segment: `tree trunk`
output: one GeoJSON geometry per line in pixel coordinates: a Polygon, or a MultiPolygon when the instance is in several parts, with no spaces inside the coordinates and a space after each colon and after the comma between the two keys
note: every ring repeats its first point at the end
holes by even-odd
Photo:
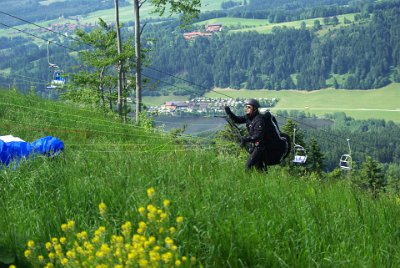
{"type": "Polygon", "coordinates": [[[99,78],[100,83],[99,84],[99,91],[101,98],[103,107],[106,107],[105,99],[105,95],[104,90],[103,83],[102,81],[104,76],[104,72],[105,68],[103,66],[100,71],[99,78]]]}
{"type": "Polygon", "coordinates": [[[134,0],[134,12],[135,34],[135,45],[136,67],[136,123],[139,124],[139,117],[141,110],[141,102],[142,104],[141,95],[141,62],[140,47],[141,49],[140,40],[140,27],[139,6],[139,0],[134,0]]]}
{"type": "MultiPolygon", "coordinates": [[[[122,118],[123,104],[123,91],[122,70],[122,64],[121,60],[119,60],[117,65],[118,79],[117,83],[118,91],[118,97],[117,102],[118,112],[121,118],[122,118]]],[[[115,5],[116,25],[116,34],[117,42],[118,56],[120,56],[122,52],[121,39],[120,33],[119,12],[119,7],[118,0],[115,0],[115,5]]]]}

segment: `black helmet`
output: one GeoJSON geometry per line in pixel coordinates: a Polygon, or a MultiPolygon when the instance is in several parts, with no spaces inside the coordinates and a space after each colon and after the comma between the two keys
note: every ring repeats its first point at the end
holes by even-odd
{"type": "Polygon", "coordinates": [[[249,99],[248,101],[247,99],[246,105],[250,105],[254,107],[256,109],[260,108],[260,103],[255,99],[249,99]]]}

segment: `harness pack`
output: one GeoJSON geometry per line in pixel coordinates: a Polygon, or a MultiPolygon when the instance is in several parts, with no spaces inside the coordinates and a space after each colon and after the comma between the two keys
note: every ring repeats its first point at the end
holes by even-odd
{"type": "Polygon", "coordinates": [[[265,161],[266,165],[275,165],[280,164],[280,162],[284,160],[290,153],[291,143],[289,135],[280,131],[276,118],[268,111],[266,113],[261,115],[264,122],[265,127],[264,131],[266,148],[265,161]]]}

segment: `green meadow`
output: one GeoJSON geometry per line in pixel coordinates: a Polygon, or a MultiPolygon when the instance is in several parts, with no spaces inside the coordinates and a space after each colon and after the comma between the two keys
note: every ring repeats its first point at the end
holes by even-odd
{"type": "Polygon", "coordinates": [[[10,134],[30,142],[47,135],[56,136],[65,143],[65,151],[53,158],[39,156],[0,169],[0,266],[14,264],[18,267],[29,267],[29,263],[37,262],[43,258],[42,266],[49,262],[58,267],[82,267],[84,261],[89,261],[91,267],[102,264],[138,267],[152,261],[147,252],[164,267],[174,267],[178,264],[182,267],[396,267],[400,266],[399,203],[387,194],[375,199],[351,186],[349,173],[341,178],[320,180],[313,175],[290,175],[291,168],[277,166],[269,169],[268,173],[248,172],[244,170],[245,153],[233,144],[218,140],[210,147],[210,140],[178,136],[148,127],[123,124],[114,116],[92,108],[40,99],[35,96],[0,90],[0,128],[2,136],[10,134]],[[156,204],[158,211],[169,211],[163,223],[177,227],[171,229],[149,228],[155,224],[162,224],[151,219],[151,204],[156,204]],[[145,238],[141,247],[133,248],[130,243],[145,238]],[[33,259],[33,250],[44,257],[33,259]],[[182,262],[172,262],[168,256],[176,260],[181,257],[182,262]],[[165,200],[170,200],[170,205],[166,209],[165,200]],[[185,262],[186,256],[194,261],[185,262]],[[143,222],[147,212],[148,221],[143,222]],[[148,192],[151,187],[156,193],[148,192]]]}
{"type": "MultiPolygon", "coordinates": [[[[354,17],[357,13],[353,13],[349,14],[339,15],[337,17],[339,20],[339,24],[335,26],[331,25],[324,25],[323,19],[322,17],[296,21],[277,23],[269,23],[266,19],[264,25],[254,25],[255,23],[251,20],[243,19],[242,21],[238,21],[234,18],[230,24],[230,26],[236,26],[239,24],[242,26],[254,26],[252,27],[246,27],[239,29],[231,30],[229,31],[233,33],[237,32],[254,31],[265,34],[271,33],[275,27],[283,27],[299,29],[301,28],[302,23],[305,23],[306,28],[312,28],[315,20],[319,20],[321,25],[323,28],[317,33],[321,34],[325,33],[330,30],[344,26],[347,26],[344,23],[344,17],[350,21],[354,22],[354,17]]],[[[230,21],[227,18],[226,21],[230,21]]],[[[213,22],[216,23],[217,21],[213,22]]]]}

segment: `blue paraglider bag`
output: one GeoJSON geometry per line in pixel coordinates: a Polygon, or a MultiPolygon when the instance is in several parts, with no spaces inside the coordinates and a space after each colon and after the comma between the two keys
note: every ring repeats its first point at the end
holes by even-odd
{"type": "Polygon", "coordinates": [[[2,136],[0,148],[1,148],[0,156],[1,154],[1,161],[3,165],[9,165],[10,162],[15,161],[16,161],[17,166],[20,161],[20,160],[24,158],[28,158],[31,152],[32,148],[32,146],[28,143],[16,137],[14,137],[10,135],[6,136],[2,136]]]}
{"type": "Polygon", "coordinates": [[[37,140],[31,143],[29,143],[17,137],[9,135],[5,136],[0,136],[0,169],[1,165],[8,166],[11,162],[15,162],[15,167],[19,164],[21,159],[27,159],[33,155],[38,154],[44,155],[49,157],[53,157],[57,155],[64,150],[64,143],[60,139],[50,136],[45,137],[37,140]]]}
{"type": "Polygon", "coordinates": [[[47,137],[42,138],[35,141],[31,143],[33,150],[34,153],[39,153],[43,155],[45,155],[49,157],[53,157],[57,155],[64,150],[64,143],[60,140],[57,138],[51,136],[47,136],[47,137]]]}

